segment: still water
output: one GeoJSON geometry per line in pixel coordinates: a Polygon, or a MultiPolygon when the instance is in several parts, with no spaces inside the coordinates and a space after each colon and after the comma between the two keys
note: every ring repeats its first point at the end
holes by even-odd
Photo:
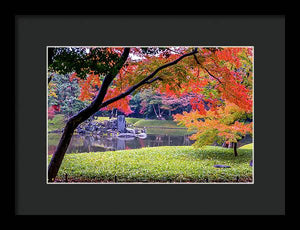
{"type": "MultiPolygon", "coordinates": [[[[148,134],[146,138],[142,139],[137,137],[124,138],[110,137],[104,137],[88,135],[73,135],[72,139],[68,148],[67,153],[99,152],[110,151],[130,149],[137,149],[145,147],[168,146],[187,146],[191,145],[195,142],[189,139],[189,135],[178,135],[160,134],[162,135],[154,134],[148,134]]],[[[55,150],[61,136],[61,133],[52,133],[48,135],[48,154],[54,154],[55,150]]],[[[249,136],[247,136],[238,143],[238,147],[252,142],[252,138],[249,136]]]]}

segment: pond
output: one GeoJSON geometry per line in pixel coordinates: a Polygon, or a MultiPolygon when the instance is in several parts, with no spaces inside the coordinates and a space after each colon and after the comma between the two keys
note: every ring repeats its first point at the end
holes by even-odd
{"type": "MultiPolygon", "coordinates": [[[[186,134],[178,135],[172,135],[171,131],[165,132],[161,129],[161,134],[148,134],[145,139],[137,138],[139,137],[121,138],[106,136],[102,137],[94,135],[82,135],[74,134],[68,148],[67,153],[99,152],[120,150],[133,149],[137,149],[145,147],[168,146],[187,146],[191,145],[195,142],[189,139],[190,135],[186,134]]],[[[48,133],[48,154],[53,154],[60,139],[62,133],[48,133]]],[[[252,142],[251,136],[247,136],[239,142],[238,147],[248,144],[252,142]]]]}

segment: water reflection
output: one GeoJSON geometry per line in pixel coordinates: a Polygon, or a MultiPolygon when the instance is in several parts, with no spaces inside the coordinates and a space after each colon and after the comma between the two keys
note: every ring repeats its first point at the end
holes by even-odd
{"type": "MultiPolygon", "coordinates": [[[[188,146],[192,145],[195,141],[189,139],[189,135],[175,136],[165,134],[165,135],[148,134],[146,139],[142,139],[135,137],[125,138],[109,137],[111,136],[103,137],[94,135],[73,135],[72,139],[68,148],[67,153],[99,152],[110,151],[130,149],[137,149],[145,147],[168,146],[188,146]]],[[[52,134],[48,136],[48,154],[53,154],[59,141],[61,134],[52,134]]],[[[238,143],[238,147],[252,142],[251,136],[247,136],[238,143]]]]}
{"type": "MultiPolygon", "coordinates": [[[[191,145],[195,141],[190,140],[188,135],[180,136],[164,135],[160,135],[148,134],[146,139],[142,139],[135,137],[126,138],[108,137],[104,137],[88,135],[73,135],[72,139],[68,148],[67,153],[95,152],[112,151],[118,150],[133,149],[137,149],[145,147],[168,146],[186,146],[191,145]]],[[[53,154],[57,146],[52,143],[60,140],[60,134],[52,134],[52,139],[54,135],[58,135],[57,138],[48,145],[48,154],[53,154]]]]}

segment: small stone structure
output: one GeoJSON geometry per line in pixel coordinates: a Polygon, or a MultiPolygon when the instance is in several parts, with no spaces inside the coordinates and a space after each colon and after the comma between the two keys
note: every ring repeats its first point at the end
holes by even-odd
{"type": "Polygon", "coordinates": [[[120,133],[125,133],[126,131],[126,125],[125,116],[123,115],[118,115],[117,120],[117,128],[120,133]]]}

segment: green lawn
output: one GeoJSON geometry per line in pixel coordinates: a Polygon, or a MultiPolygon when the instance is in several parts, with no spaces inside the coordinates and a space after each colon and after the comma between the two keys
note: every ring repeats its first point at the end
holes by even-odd
{"type": "Polygon", "coordinates": [[[239,178],[239,182],[252,182],[252,168],[248,165],[252,157],[252,149],[238,149],[239,156],[234,158],[233,150],[225,148],[212,146],[208,146],[202,149],[197,149],[191,146],[166,146],[162,147],[157,147],[128,150],[103,152],[72,154],[66,154],[57,177],[57,181],[63,181],[67,173],[70,182],[113,182],[116,176],[118,182],[208,182],[236,182],[237,175],[239,178]],[[222,164],[231,166],[231,168],[218,168],[212,167],[216,164],[222,164]]]}
{"type": "Polygon", "coordinates": [[[156,127],[173,128],[185,128],[182,126],[178,126],[176,122],[172,120],[163,120],[147,119],[141,119],[135,123],[133,124],[137,127],[156,127]]]}
{"type": "Polygon", "coordinates": [[[150,127],[146,128],[146,134],[161,135],[166,135],[177,136],[190,135],[196,132],[194,131],[188,131],[188,129],[173,129],[163,128],[150,127]]]}
{"type": "Polygon", "coordinates": [[[135,124],[137,122],[144,119],[140,118],[136,118],[126,117],[125,119],[127,123],[135,124]]]}

